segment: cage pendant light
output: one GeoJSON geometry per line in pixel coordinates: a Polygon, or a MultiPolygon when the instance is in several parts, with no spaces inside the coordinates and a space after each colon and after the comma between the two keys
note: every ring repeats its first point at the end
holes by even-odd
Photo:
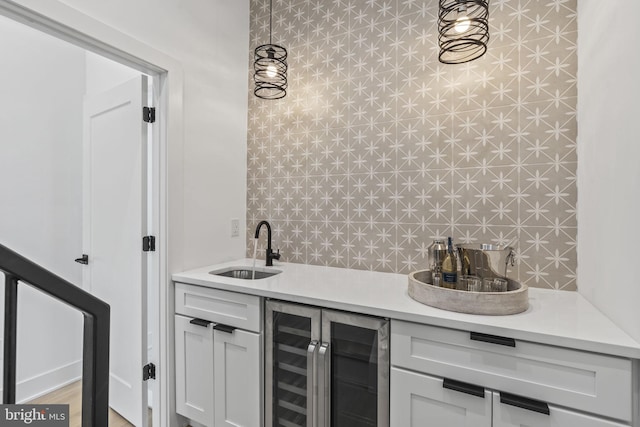
{"type": "Polygon", "coordinates": [[[489,28],[488,21],[489,15],[488,4],[489,0],[439,0],[438,30],[439,52],[439,61],[446,64],[459,64],[468,62],[479,58],[486,53],[489,39],[489,28]]]}
{"type": "Polygon", "coordinates": [[[255,81],[254,95],[263,99],[279,99],[286,96],[287,82],[287,50],[283,47],[272,43],[272,0],[270,0],[269,35],[269,43],[259,46],[255,49],[254,64],[254,83],[255,81]]]}

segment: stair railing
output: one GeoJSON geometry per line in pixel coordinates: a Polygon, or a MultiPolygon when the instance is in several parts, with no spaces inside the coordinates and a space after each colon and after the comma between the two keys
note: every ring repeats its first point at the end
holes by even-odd
{"type": "Polygon", "coordinates": [[[108,304],[6,247],[0,244],[0,269],[5,275],[4,351],[3,392],[3,404],[14,404],[16,399],[17,291],[19,282],[26,284],[63,302],[81,311],[84,318],[82,377],[82,427],[108,427],[109,403],[109,347],[110,325],[110,308],[108,304]]]}

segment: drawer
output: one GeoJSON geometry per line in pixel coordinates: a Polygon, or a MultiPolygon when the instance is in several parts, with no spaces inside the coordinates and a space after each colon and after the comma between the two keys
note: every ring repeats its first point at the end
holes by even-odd
{"type": "Polygon", "coordinates": [[[175,313],[228,325],[250,331],[261,332],[262,307],[260,297],[181,283],[175,283],[175,313]]]}
{"type": "Polygon", "coordinates": [[[534,411],[516,406],[519,402],[512,402],[508,404],[503,403],[499,393],[494,392],[493,401],[493,427],[509,427],[532,426],[557,427],[566,427],[570,426],[583,427],[627,427],[627,425],[604,419],[548,405],[548,414],[534,411]]]}
{"type": "Polygon", "coordinates": [[[437,378],[397,368],[391,368],[390,411],[391,426],[403,427],[438,426],[465,427],[492,427],[492,391],[481,390],[475,395],[459,391],[446,385],[445,381],[441,378],[437,378]]]}
{"type": "MultiPolygon", "coordinates": [[[[469,332],[392,320],[391,335],[391,361],[392,365],[446,378],[451,378],[489,388],[627,421],[631,421],[632,409],[632,360],[524,341],[491,339],[485,341],[472,339],[469,332]]],[[[492,337],[480,336],[475,338],[483,339],[492,337]]]]}

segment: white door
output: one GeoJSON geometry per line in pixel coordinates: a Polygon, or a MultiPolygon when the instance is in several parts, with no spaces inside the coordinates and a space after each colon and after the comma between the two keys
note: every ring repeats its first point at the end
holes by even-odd
{"type": "Polygon", "coordinates": [[[464,387],[446,386],[443,379],[417,373],[398,368],[392,366],[391,370],[390,413],[391,426],[419,427],[427,425],[437,427],[492,427],[492,395],[490,391],[479,389],[479,395],[468,394],[464,387]]]}
{"type": "Polygon", "coordinates": [[[213,364],[215,381],[214,402],[215,427],[258,427],[262,425],[262,395],[260,338],[259,334],[236,329],[231,331],[217,324],[214,328],[214,360],[213,364]]]}
{"type": "Polygon", "coordinates": [[[204,321],[180,315],[175,315],[175,332],[176,412],[188,418],[205,426],[210,427],[214,425],[214,346],[212,326],[211,322],[204,321]]]}
{"type": "Polygon", "coordinates": [[[145,76],[140,76],[106,92],[85,97],[84,109],[83,196],[83,252],[88,255],[88,264],[83,271],[83,286],[94,295],[111,305],[110,368],[109,401],[112,408],[137,427],[147,426],[147,388],[142,379],[142,370],[147,361],[146,256],[142,250],[142,239],[146,225],[146,198],[147,124],[143,120],[142,110],[147,96],[147,81],[145,76]]]}

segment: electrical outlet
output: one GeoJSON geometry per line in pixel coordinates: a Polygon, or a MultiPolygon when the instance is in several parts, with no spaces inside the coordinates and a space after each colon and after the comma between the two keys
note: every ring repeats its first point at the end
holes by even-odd
{"type": "Polygon", "coordinates": [[[239,237],[239,219],[232,219],[231,222],[231,237],[239,237]]]}

